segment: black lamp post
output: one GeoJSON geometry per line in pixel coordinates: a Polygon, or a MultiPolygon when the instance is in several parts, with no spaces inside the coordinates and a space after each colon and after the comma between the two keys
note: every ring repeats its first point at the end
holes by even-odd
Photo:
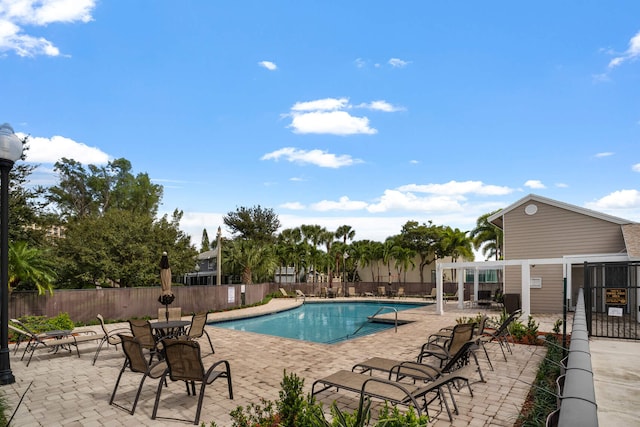
{"type": "Polygon", "coordinates": [[[0,128],[0,208],[1,212],[0,219],[0,308],[0,385],[15,383],[15,378],[11,370],[8,343],[8,298],[9,294],[8,281],[8,238],[9,198],[9,173],[13,166],[15,161],[21,158],[23,149],[22,141],[15,134],[12,127],[8,124],[2,124],[0,128]]]}

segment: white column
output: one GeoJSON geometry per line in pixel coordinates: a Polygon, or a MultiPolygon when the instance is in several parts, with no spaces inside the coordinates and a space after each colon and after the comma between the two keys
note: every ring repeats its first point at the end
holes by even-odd
{"type": "Polygon", "coordinates": [[[528,260],[522,263],[521,266],[522,285],[521,286],[521,299],[522,315],[526,318],[531,314],[530,311],[530,272],[531,266],[528,260]]]}
{"type": "Polygon", "coordinates": [[[458,308],[463,310],[464,306],[464,269],[462,268],[457,268],[456,271],[458,282],[457,280],[458,288],[458,308]]]}
{"type": "Polygon", "coordinates": [[[442,315],[444,314],[443,305],[443,270],[438,263],[436,266],[436,314],[442,315]]]}
{"type": "Polygon", "coordinates": [[[473,301],[476,306],[477,306],[478,297],[479,285],[479,270],[477,266],[474,269],[474,290],[473,301]]]}

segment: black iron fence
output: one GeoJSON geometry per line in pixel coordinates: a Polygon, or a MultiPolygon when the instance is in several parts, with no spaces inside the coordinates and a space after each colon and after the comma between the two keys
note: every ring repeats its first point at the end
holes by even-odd
{"type": "Polygon", "coordinates": [[[640,304],[639,300],[640,292],[640,286],[638,279],[640,268],[640,263],[636,262],[627,263],[584,263],[584,286],[586,317],[590,335],[598,337],[604,337],[640,340],[640,327],[639,320],[640,304]]]}

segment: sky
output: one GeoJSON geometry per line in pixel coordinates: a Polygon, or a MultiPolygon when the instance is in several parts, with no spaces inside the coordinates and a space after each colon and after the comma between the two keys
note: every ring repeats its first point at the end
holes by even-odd
{"type": "Polygon", "coordinates": [[[314,223],[333,231],[345,223],[355,229],[355,239],[382,240],[398,233],[408,220],[472,230],[479,216],[506,207],[531,193],[634,221],[640,221],[640,1],[634,0],[604,2],[599,0],[462,2],[342,0],[218,1],[194,0],[0,0],[0,122],[10,123],[17,134],[30,136],[26,162],[38,165],[30,184],[56,185],[53,163],[63,157],[98,166],[120,157],[131,161],[133,174],[144,173],[165,189],[159,215],[183,210],[182,228],[199,248],[204,228],[212,241],[219,226],[229,236],[221,218],[239,207],[261,206],[276,211],[284,229],[314,223]]]}

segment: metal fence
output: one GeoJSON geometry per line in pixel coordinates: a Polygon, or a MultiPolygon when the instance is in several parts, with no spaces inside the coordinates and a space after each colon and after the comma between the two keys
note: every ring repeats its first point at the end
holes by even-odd
{"type": "Polygon", "coordinates": [[[631,262],[629,263],[585,263],[584,270],[584,285],[586,316],[590,335],[598,337],[604,337],[640,340],[639,309],[640,286],[638,280],[640,269],[640,263],[631,262]]]}

